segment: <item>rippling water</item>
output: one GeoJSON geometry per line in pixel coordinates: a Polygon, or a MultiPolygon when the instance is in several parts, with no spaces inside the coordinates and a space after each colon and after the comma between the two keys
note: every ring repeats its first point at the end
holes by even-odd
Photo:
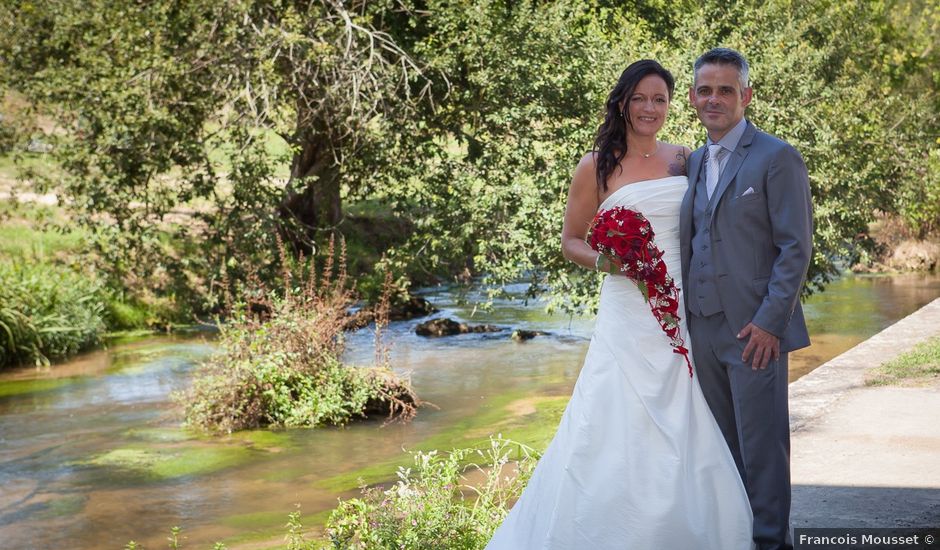
{"type": "MultiPolygon", "coordinates": [[[[549,436],[577,376],[592,326],[591,319],[546,316],[539,305],[499,300],[490,312],[476,311],[448,289],[433,289],[426,295],[449,317],[507,327],[503,333],[424,339],[413,334],[418,320],[393,324],[389,332],[395,369],[409,372],[420,396],[440,407],[423,409],[413,424],[382,427],[374,421],[339,429],[246,432],[223,438],[204,438],[182,431],[169,393],[185,387],[198,360],[213,352],[212,335],[152,338],[119,344],[48,369],[24,369],[0,374],[0,548],[121,548],[132,538],[150,548],[164,548],[170,526],[182,525],[189,547],[208,547],[211,541],[225,541],[230,548],[257,548],[281,542],[286,515],[299,503],[308,525],[320,525],[338,498],[356,494],[357,478],[372,482],[388,479],[398,465],[407,464],[407,449],[450,448],[477,441],[497,431],[539,443],[549,436]],[[510,328],[541,329],[551,334],[522,344],[509,340],[510,328]]],[[[906,275],[891,277],[850,277],[837,282],[805,305],[814,345],[791,356],[792,380],[940,296],[939,277],[906,275]]],[[[346,360],[363,365],[372,361],[372,334],[363,330],[348,336],[346,360]]]]}

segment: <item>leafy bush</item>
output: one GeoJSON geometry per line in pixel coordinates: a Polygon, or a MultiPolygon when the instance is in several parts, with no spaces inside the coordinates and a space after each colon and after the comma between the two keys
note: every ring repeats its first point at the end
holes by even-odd
{"type": "MultiPolygon", "coordinates": [[[[391,418],[407,420],[415,416],[418,400],[409,384],[388,368],[386,355],[378,358],[378,367],[357,368],[344,365],[338,359],[343,351],[343,333],[353,293],[346,287],[345,252],[341,252],[338,273],[333,277],[333,247],[332,242],[320,281],[311,265],[300,262],[302,272],[308,270],[295,285],[295,275],[288,268],[284,273],[284,283],[280,295],[262,288],[243,292],[247,299],[230,308],[234,313],[228,323],[222,327],[221,352],[202,366],[190,390],[179,398],[185,404],[187,423],[210,430],[227,432],[263,426],[317,426],[327,424],[342,425],[354,418],[382,413],[391,418]]],[[[380,319],[377,326],[384,326],[388,322],[380,319]]],[[[290,263],[282,251],[282,262],[290,263]]],[[[387,300],[383,312],[387,320],[387,300]]]]}
{"type": "MultiPolygon", "coordinates": [[[[909,226],[914,232],[915,237],[923,239],[931,235],[940,236],[940,149],[933,147],[926,156],[926,165],[917,176],[909,179],[898,193],[898,199],[900,212],[909,226]]],[[[939,139],[936,145],[940,145],[939,139]]]]}
{"type": "Polygon", "coordinates": [[[415,454],[415,469],[399,469],[397,483],[388,489],[363,487],[363,497],[341,502],[328,521],[327,532],[333,548],[346,550],[403,549],[474,550],[483,548],[508,512],[509,504],[519,497],[533,471],[537,458],[531,449],[520,444],[500,439],[491,439],[491,447],[485,450],[461,449],[444,454],[435,451],[415,454]],[[511,456],[516,459],[517,474],[510,476],[503,475],[511,456]],[[482,476],[481,483],[467,483],[467,471],[478,471],[482,476]]]}
{"type": "MultiPolygon", "coordinates": [[[[304,364],[300,354],[289,352],[275,352],[258,354],[250,358],[234,360],[225,352],[204,365],[186,400],[186,417],[190,424],[212,430],[228,432],[264,426],[299,426],[342,425],[357,417],[365,417],[371,412],[381,412],[382,404],[403,398],[402,413],[414,402],[410,388],[389,369],[347,367],[330,354],[324,354],[316,361],[316,365],[304,364]]],[[[249,339],[266,337],[269,326],[247,335],[249,339]]],[[[247,340],[240,340],[235,345],[252,346],[247,340]]],[[[231,344],[230,335],[223,337],[231,344]]]]}
{"type": "Polygon", "coordinates": [[[44,263],[34,264],[1,262],[0,267],[0,367],[21,363],[49,364],[50,360],[65,357],[97,344],[104,329],[105,292],[101,284],[93,279],[66,268],[44,263]]]}

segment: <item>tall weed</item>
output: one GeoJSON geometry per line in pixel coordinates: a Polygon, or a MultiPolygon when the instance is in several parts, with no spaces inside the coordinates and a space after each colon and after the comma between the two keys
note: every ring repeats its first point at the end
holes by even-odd
{"type": "Polygon", "coordinates": [[[22,363],[47,364],[52,360],[65,357],[96,345],[105,329],[106,291],[98,281],[64,267],[43,263],[22,263],[0,262],[0,367],[22,363]]]}
{"type": "MultiPolygon", "coordinates": [[[[319,275],[311,262],[291,263],[282,251],[282,288],[276,292],[267,289],[255,280],[254,286],[241,292],[241,300],[228,306],[232,314],[221,330],[221,352],[202,365],[189,392],[181,396],[189,424],[209,430],[225,432],[267,426],[301,426],[342,425],[353,419],[381,414],[391,418],[407,420],[415,416],[418,400],[408,381],[395,374],[386,362],[370,367],[353,367],[342,364],[339,358],[344,348],[343,336],[348,310],[354,299],[347,280],[344,249],[335,254],[332,241],[319,275]]],[[[385,326],[387,319],[376,324],[385,326]]]]}
{"type": "Polygon", "coordinates": [[[443,454],[436,451],[415,454],[415,468],[399,469],[397,482],[389,488],[364,487],[360,498],[342,501],[328,520],[327,532],[332,548],[347,550],[415,550],[432,548],[442,550],[482,550],[508,512],[510,504],[518,498],[529,479],[537,460],[536,452],[524,445],[501,439],[492,439],[488,449],[459,449],[443,454]],[[515,466],[516,471],[509,476],[505,470],[515,466]]]}

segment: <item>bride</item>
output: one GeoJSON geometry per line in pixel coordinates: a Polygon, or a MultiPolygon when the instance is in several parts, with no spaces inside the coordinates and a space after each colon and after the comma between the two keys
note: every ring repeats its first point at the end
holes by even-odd
{"type": "MultiPolygon", "coordinates": [[[[606,117],[597,134],[594,151],[582,158],[575,171],[569,194],[562,235],[564,257],[582,266],[611,273],[603,282],[595,330],[572,396],[554,438],[546,450],[524,492],[486,548],[490,550],[661,550],[711,549],[730,550],[751,548],[752,514],[743,485],[730,452],[700,390],[697,376],[691,377],[683,355],[678,355],[635,284],[617,271],[608,257],[596,253],[583,239],[596,211],[621,206],[641,212],[650,222],[670,275],[680,284],[678,210],[688,184],[684,166],[690,150],[655,139],[664,122],[674,88],[674,77],[656,61],[642,59],[626,68],[606,102],[606,117]]],[[[683,319],[679,332],[689,346],[687,327],[683,319]]],[[[684,317],[684,306],[680,300],[679,313],[684,317]]]]}

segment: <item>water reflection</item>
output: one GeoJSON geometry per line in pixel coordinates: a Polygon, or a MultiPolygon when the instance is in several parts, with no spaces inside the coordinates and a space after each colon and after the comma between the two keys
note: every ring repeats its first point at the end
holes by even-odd
{"type": "Polygon", "coordinates": [[[824,293],[813,296],[803,305],[812,342],[810,347],[791,354],[790,363],[790,381],[794,380],[894,323],[940,296],[940,276],[924,274],[904,274],[891,276],[857,276],[843,278],[831,284],[824,293]]]}
{"type": "MultiPolygon", "coordinates": [[[[337,497],[355,494],[356,478],[385,479],[405,457],[403,449],[449,448],[507,426],[506,417],[533,414],[532,402],[567,395],[576,378],[593,323],[589,318],[548,317],[535,302],[526,307],[509,300],[496,301],[491,311],[474,311],[449,289],[435,289],[426,294],[447,316],[506,327],[503,333],[426,340],[413,334],[418,320],[393,324],[389,332],[395,369],[409,372],[420,396],[440,407],[423,409],[413,424],[379,427],[380,422],[366,422],[339,429],[252,432],[210,439],[180,430],[178,416],[167,395],[186,386],[195,363],[213,351],[210,335],[178,339],[147,339],[87,355],[49,369],[26,369],[0,374],[0,546],[7,547],[121,548],[131,538],[149,547],[163,547],[170,526],[182,525],[191,547],[206,547],[211,541],[225,540],[231,549],[264,541],[280,542],[287,513],[299,502],[311,522],[323,522],[323,514],[334,507],[337,497]],[[511,328],[541,329],[551,334],[525,343],[512,342],[508,337],[511,328]]],[[[796,377],[868,337],[940,295],[938,276],[852,277],[832,284],[825,294],[812,297],[805,306],[814,345],[793,355],[791,377],[796,377]]],[[[372,334],[364,331],[349,335],[346,360],[364,365],[373,361],[372,334]]]]}

